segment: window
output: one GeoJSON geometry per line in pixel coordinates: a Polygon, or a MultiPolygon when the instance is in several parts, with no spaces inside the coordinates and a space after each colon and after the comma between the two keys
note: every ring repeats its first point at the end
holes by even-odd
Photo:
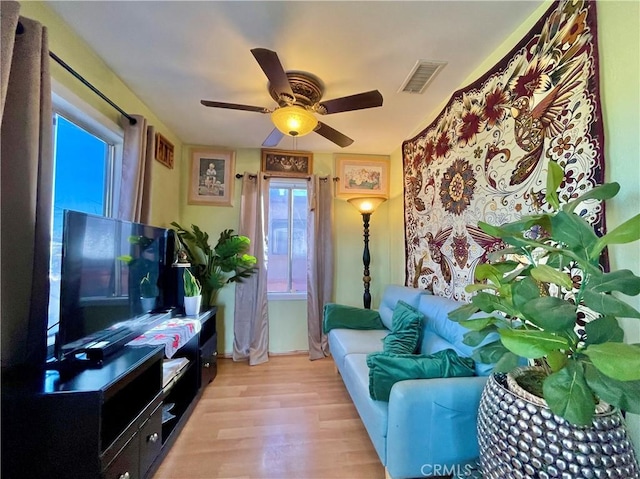
{"type": "Polygon", "coordinates": [[[58,95],[54,94],[53,134],[54,148],[54,167],[52,229],[50,268],[50,287],[47,341],[50,356],[52,355],[55,336],[58,330],[60,302],[60,275],[62,251],[63,213],[65,208],[98,215],[111,216],[117,195],[114,195],[114,187],[115,171],[119,168],[122,149],[122,132],[115,124],[109,125],[107,120],[97,119],[94,112],[86,113],[86,106],[82,110],[75,107],[58,95]]]}
{"type": "Polygon", "coordinates": [[[268,235],[269,239],[268,262],[268,293],[272,293],[269,298],[288,299],[291,294],[306,294],[307,284],[307,214],[308,210],[307,195],[307,181],[298,179],[280,179],[271,181],[269,193],[269,228],[268,235]]]}

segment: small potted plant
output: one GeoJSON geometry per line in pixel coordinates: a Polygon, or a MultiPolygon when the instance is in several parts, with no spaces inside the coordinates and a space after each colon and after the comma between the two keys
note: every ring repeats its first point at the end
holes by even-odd
{"type": "Polygon", "coordinates": [[[152,311],[155,307],[157,298],[159,294],[159,289],[156,283],[151,281],[151,273],[149,272],[140,280],[140,290],[141,302],[144,312],[152,311]]]}
{"type": "Polygon", "coordinates": [[[618,409],[640,414],[640,345],[623,344],[623,331],[618,324],[617,317],[640,318],[640,312],[611,293],[637,296],[640,292],[640,278],[629,270],[604,272],[600,264],[601,253],[607,245],[629,243],[640,239],[640,214],[599,238],[590,226],[576,211],[579,204],[587,200],[605,201],[619,192],[618,183],[600,185],[564,205],[560,205],[557,190],[565,174],[558,164],[549,162],[546,199],[553,211],[524,217],[517,221],[499,226],[479,222],[480,229],[511,246],[498,253],[500,261],[479,265],[474,273],[478,283],[467,286],[466,290],[475,294],[470,303],[451,312],[449,317],[470,329],[464,342],[475,347],[474,360],[497,365],[484,390],[479,413],[478,430],[483,476],[489,478],[516,477],[528,470],[555,472],[574,466],[585,477],[597,477],[615,464],[624,470],[620,477],[637,477],[639,468],[618,409]],[[523,357],[535,367],[519,368],[523,357]],[[603,437],[603,430],[606,444],[590,445],[603,437]],[[524,433],[523,437],[509,437],[514,432],[524,433]],[[557,428],[549,435],[547,427],[557,428]]]}
{"type": "Polygon", "coordinates": [[[217,292],[228,283],[241,282],[257,272],[256,260],[255,256],[247,254],[250,248],[250,239],[246,236],[234,234],[234,230],[230,229],[222,231],[214,248],[209,245],[209,235],[196,225],[191,225],[191,231],[188,231],[174,221],[171,225],[176,228],[176,232],[186,251],[189,260],[194,270],[194,274],[201,283],[206,304],[213,306],[216,300],[217,292]]]}
{"type": "Polygon", "coordinates": [[[190,316],[195,316],[199,314],[201,305],[202,297],[201,293],[202,291],[200,283],[190,270],[189,268],[184,268],[183,275],[184,301],[185,315],[190,316]]]}

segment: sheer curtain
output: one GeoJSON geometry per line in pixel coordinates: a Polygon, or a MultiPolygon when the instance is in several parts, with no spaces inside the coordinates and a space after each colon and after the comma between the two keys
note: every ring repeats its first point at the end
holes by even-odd
{"type": "Polygon", "coordinates": [[[311,180],[309,192],[309,212],[307,220],[307,246],[308,264],[307,287],[307,316],[309,355],[311,360],[323,358],[329,354],[327,339],[322,330],[322,317],[324,304],[331,301],[333,290],[334,266],[333,235],[333,209],[332,186],[330,178],[313,175],[311,180]]]}
{"type": "Polygon", "coordinates": [[[3,369],[19,366],[38,367],[44,364],[46,357],[46,336],[48,307],[53,168],[52,149],[52,115],[47,30],[38,22],[19,16],[19,3],[1,1],[0,6],[2,44],[1,49],[1,79],[0,184],[2,212],[1,225],[1,354],[3,369]]]}
{"type": "Polygon", "coordinates": [[[267,209],[264,204],[268,200],[269,180],[245,171],[242,183],[239,235],[247,236],[251,241],[251,249],[249,253],[257,258],[258,272],[242,282],[236,284],[235,298],[233,359],[237,361],[249,359],[249,365],[256,365],[268,361],[268,348],[269,344],[268,329],[267,274],[266,242],[267,238],[267,209]]]}
{"type": "Polygon", "coordinates": [[[132,115],[136,120],[136,125],[131,125],[128,119],[122,117],[124,132],[124,140],[122,164],[122,170],[119,187],[120,195],[115,209],[117,218],[140,223],[149,223],[151,211],[151,174],[154,149],[155,130],[153,126],[148,126],[145,118],[140,115],[132,115]]]}

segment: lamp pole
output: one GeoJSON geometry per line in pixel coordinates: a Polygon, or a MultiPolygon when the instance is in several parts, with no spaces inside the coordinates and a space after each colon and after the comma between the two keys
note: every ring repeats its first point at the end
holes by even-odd
{"type": "Polygon", "coordinates": [[[364,232],[364,242],[363,259],[364,271],[363,276],[364,290],[363,301],[365,309],[370,309],[371,305],[371,295],[369,289],[371,279],[369,270],[370,260],[370,254],[368,245],[369,241],[369,224],[371,213],[362,213],[364,232]]]}
{"type": "Polygon", "coordinates": [[[387,199],[383,197],[356,197],[346,200],[351,204],[361,213],[363,219],[364,235],[364,245],[363,258],[364,272],[363,276],[364,290],[363,301],[365,309],[371,309],[371,296],[369,288],[371,280],[369,268],[370,263],[369,240],[369,223],[372,214],[377,207],[387,199]]]}

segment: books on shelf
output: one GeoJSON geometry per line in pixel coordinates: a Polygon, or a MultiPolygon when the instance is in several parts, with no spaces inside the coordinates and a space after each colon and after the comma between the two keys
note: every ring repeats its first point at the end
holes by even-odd
{"type": "Polygon", "coordinates": [[[165,359],[163,362],[163,389],[170,385],[172,381],[178,377],[184,369],[188,366],[189,362],[188,358],[175,358],[173,359],[165,359]]]}

